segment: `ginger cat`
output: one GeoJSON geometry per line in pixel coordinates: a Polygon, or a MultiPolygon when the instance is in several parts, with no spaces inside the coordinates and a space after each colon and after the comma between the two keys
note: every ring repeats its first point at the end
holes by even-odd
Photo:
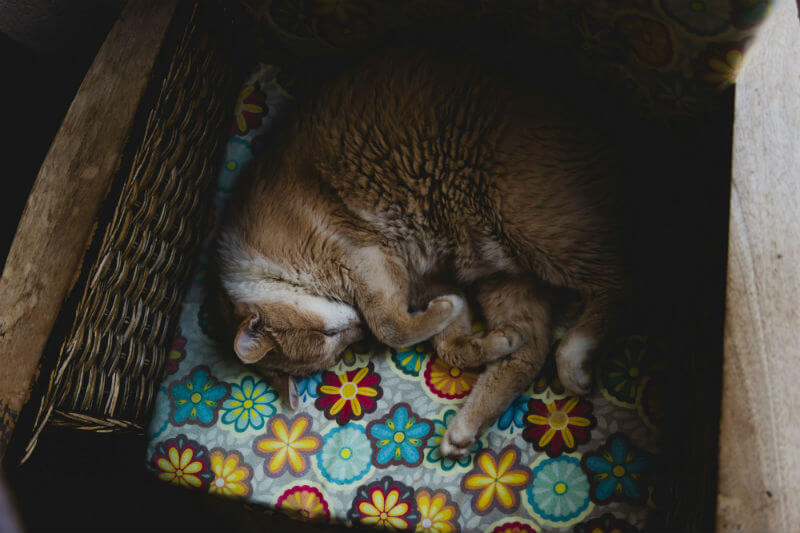
{"type": "Polygon", "coordinates": [[[583,307],[577,322],[565,335],[555,354],[559,377],[567,390],[584,395],[591,387],[590,358],[616,315],[624,280],[620,263],[614,168],[605,139],[557,97],[513,81],[471,60],[448,54],[396,51],[358,65],[323,86],[315,97],[300,105],[285,129],[247,175],[228,211],[218,245],[219,286],[231,327],[233,348],[242,361],[256,365],[294,405],[297,400],[292,378],[332,367],[337,356],[369,328],[381,343],[400,349],[430,338],[440,358],[461,368],[488,365],[442,440],[442,452],[449,457],[465,454],[475,439],[537,375],[549,350],[554,288],[570,289],[582,297],[583,307]],[[489,328],[485,334],[471,335],[468,309],[459,287],[473,287],[489,328]]]}

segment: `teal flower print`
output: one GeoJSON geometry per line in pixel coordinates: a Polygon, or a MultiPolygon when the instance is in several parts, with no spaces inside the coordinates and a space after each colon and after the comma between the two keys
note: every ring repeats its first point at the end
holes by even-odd
{"type": "Polygon", "coordinates": [[[229,195],[232,191],[239,175],[253,156],[249,141],[235,137],[228,142],[225,154],[225,158],[222,169],[219,175],[217,186],[217,191],[224,195],[229,195]]]}
{"type": "Polygon", "coordinates": [[[325,435],[321,452],[317,456],[317,465],[323,477],[330,482],[343,485],[362,479],[371,468],[371,448],[364,427],[354,423],[350,423],[344,426],[334,428],[325,435]]]}
{"type": "Polygon", "coordinates": [[[525,426],[524,421],[524,416],[527,411],[528,404],[530,397],[523,395],[517,397],[500,417],[496,423],[497,428],[502,431],[509,430],[509,434],[513,434],[516,428],[522,428],[525,426]]]}
{"type": "Polygon", "coordinates": [[[309,376],[295,380],[299,397],[304,400],[317,397],[317,387],[322,379],[322,372],[318,372],[309,376]]]}
{"type": "Polygon", "coordinates": [[[231,384],[231,395],[222,406],[223,413],[221,419],[223,424],[234,424],[236,432],[244,432],[250,427],[257,430],[263,428],[265,419],[275,414],[277,410],[273,403],[277,398],[277,394],[262,380],[257,381],[251,376],[245,376],[239,384],[231,384]]]}
{"type": "Polygon", "coordinates": [[[425,360],[432,351],[432,346],[426,342],[404,350],[398,351],[392,349],[392,354],[391,358],[396,367],[404,374],[416,377],[418,376],[425,360]]]}
{"type": "Polygon", "coordinates": [[[578,459],[570,456],[563,455],[555,458],[549,458],[542,461],[533,470],[533,484],[526,490],[528,502],[535,513],[545,520],[558,523],[566,522],[576,518],[588,511],[591,502],[589,497],[590,485],[578,459]]]}
{"type": "Polygon", "coordinates": [[[367,428],[367,433],[371,439],[371,443],[373,450],[373,463],[380,468],[385,468],[391,465],[403,464],[412,467],[421,464],[423,457],[419,449],[424,447],[427,439],[433,430],[433,424],[429,421],[417,418],[407,403],[401,403],[394,406],[391,412],[384,418],[370,422],[367,428]]]}
{"type": "Polygon", "coordinates": [[[731,13],[730,0],[661,0],[660,4],[665,13],[687,31],[695,35],[710,36],[725,32],[730,25],[731,13]]]}
{"type": "Polygon", "coordinates": [[[594,502],[602,504],[615,500],[643,504],[647,497],[647,492],[643,478],[649,471],[650,465],[650,459],[648,455],[631,445],[626,436],[620,433],[615,433],[609,437],[605,444],[593,452],[585,455],[582,459],[583,468],[587,472],[591,486],[591,497],[594,502]]]}
{"type": "Polygon", "coordinates": [[[428,440],[426,447],[427,452],[426,461],[433,464],[439,463],[439,467],[445,471],[450,471],[457,465],[464,468],[469,466],[475,453],[482,448],[482,444],[479,440],[473,444],[469,454],[459,458],[455,459],[448,457],[444,457],[441,453],[440,445],[449,424],[457,411],[453,409],[449,409],[444,414],[442,419],[433,419],[434,428],[432,436],[428,440]]]}
{"type": "Polygon", "coordinates": [[[216,421],[222,400],[228,396],[230,392],[229,385],[211,376],[209,368],[205,366],[198,366],[182,380],[171,385],[169,389],[169,395],[172,401],[170,416],[170,422],[176,426],[191,424],[207,427],[213,425],[216,421]]]}

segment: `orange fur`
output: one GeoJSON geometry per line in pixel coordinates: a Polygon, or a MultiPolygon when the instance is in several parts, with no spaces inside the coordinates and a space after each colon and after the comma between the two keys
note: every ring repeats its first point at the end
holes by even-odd
{"type": "Polygon", "coordinates": [[[476,436],[534,378],[544,360],[549,341],[550,306],[553,288],[566,288],[580,295],[586,307],[555,353],[562,382],[575,393],[585,393],[590,386],[589,356],[608,331],[624,283],[619,261],[614,168],[602,136],[554,96],[519,85],[468,59],[432,53],[398,51],[353,68],[320,89],[318,95],[303,105],[262,159],[251,169],[228,213],[219,260],[222,283],[237,319],[254,313],[261,334],[269,336],[276,349],[257,363],[263,371],[302,375],[330,366],[337,354],[368,327],[381,342],[400,348],[432,336],[439,354],[454,365],[488,365],[442,446],[450,456],[461,454],[476,436]],[[457,286],[474,285],[491,331],[471,336],[467,308],[457,286]],[[353,309],[359,320],[340,330],[322,331],[353,309]],[[286,293],[294,304],[266,300],[286,293]]]}

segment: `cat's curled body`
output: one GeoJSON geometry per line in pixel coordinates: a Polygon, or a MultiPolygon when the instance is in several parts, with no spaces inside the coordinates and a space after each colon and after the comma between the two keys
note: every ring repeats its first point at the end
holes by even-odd
{"type": "Polygon", "coordinates": [[[550,346],[551,287],[575,290],[585,304],[577,322],[565,335],[555,355],[560,381],[574,393],[585,393],[591,387],[590,356],[607,331],[622,290],[613,170],[603,138],[554,97],[508,81],[470,61],[436,54],[398,52],[361,64],[321,88],[317,96],[299,108],[287,129],[253,168],[229,209],[219,243],[220,282],[235,324],[234,348],[241,359],[274,376],[304,375],[331,366],[339,353],[369,328],[381,342],[400,349],[431,337],[440,358],[462,367],[488,365],[442,441],[443,453],[453,456],[464,453],[481,431],[536,377],[550,346]],[[471,336],[468,309],[457,287],[474,285],[489,333],[471,336]]]}

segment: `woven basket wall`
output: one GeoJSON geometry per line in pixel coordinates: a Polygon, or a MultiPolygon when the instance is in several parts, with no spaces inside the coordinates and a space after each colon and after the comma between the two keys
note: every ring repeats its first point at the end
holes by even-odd
{"type": "Polygon", "coordinates": [[[176,45],[162,52],[145,109],[139,109],[139,132],[134,134],[127,150],[129,164],[123,164],[106,205],[108,219],[99,221],[73,295],[76,307],[69,313],[67,334],[47,358],[55,358],[55,367],[46,383],[35,418],[33,436],[26,449],[26,459],[34,448],[40,432],[48,423],[98,431],[130,430],[143,431],[164,371],[169,344],[204,223],[209,187],[216,174],[219,150],[234,104],[239,78],[220,20],[221,6],[211,3],[186,2],[182,7],[182,14],[172,22],[176,45]]]}

